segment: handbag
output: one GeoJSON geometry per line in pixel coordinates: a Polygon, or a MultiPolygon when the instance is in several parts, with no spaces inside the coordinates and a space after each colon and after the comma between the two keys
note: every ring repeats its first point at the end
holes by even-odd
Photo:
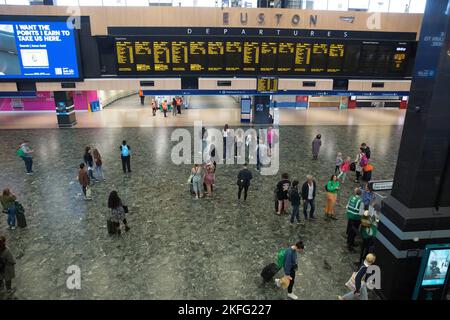
{"type": "Polygon", "coordinates": [[[281,287],[285,289],[288,288],[289,284],[290,284],[290,280],[288,276],[284,275],[286,276],[284,276],[280,279],[280,283],[281,287]]]}
{"type": "Polygon", "coordinates": [[[356,291],[356,286],[355,281],[357,273],[358,272],[353,272],[351,277],[349,279],[345,284],[345,285],[348,289],[352,291],[356,291]]]}
{"type": "Polygon", "coordinates": [[[129,209],[128,206],[124,205],[121,207],[123,207],[124,213],[129,213],[129,209]]]}
{"type": "Polygon", "coordinates": [[[355,162],[351,162],[353,163],[350,163],[349,167],[350,171],[356,171],[356,166],[355,162]]]}

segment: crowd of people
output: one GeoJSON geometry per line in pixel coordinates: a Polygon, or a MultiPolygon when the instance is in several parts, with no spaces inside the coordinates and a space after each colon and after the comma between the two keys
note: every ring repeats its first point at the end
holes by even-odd
{"type": "MultiPolygon", "coordinates": [[[[153,98],[152,99],[150,105],[152,109],[152,115],[156,117],[157,110],[160,109],[163,113],[165,118],[166,116],[167,118],[167,113],[171,108],[172,112],[172,115],[176,118],[177,114],[181,114],[181,111],[183,103],[183,98],[179,96],[175,96],[177,97],[173,97],[171,101],[166,98],[158,100],[159,99],[153,98]]],[[[145,97],[142,92],[141,90],[139,94],[141,102],[141,105],[144,105],[145,97]]]]}
{"type": "MultiPolygon", "coordinates": [[[[355,240],[359,234],[362,240],[357,272],[353,278],[354,290],[338,299],[367,299],[367,288],[363,280],[367,278],[367,267],[375,262],[373,242],[377,232],[378,214],[374,209],[375,197],[369,183],[374,168],[369,162],[371,152],[366,143],[362,143],[354,160],[348,155],[344,161],[342,153],[337,153],[335,165],[323,191],[325,198],[324,218],[329,221],[338,220],[335,208],[339,193],[350,171],[354,171],[356,186],[346,205],[347,226],[346,230],[348,251],[354,253],[356,245],[355,240]]],[[[291,181],[289,173],[283,173],[274,190],[275,202],[275,212],[277,216],[288,215],[290,224],[301,223],[300,209],[302,205],[304,221],[316,221],[316,197],[320,195],[321,188],[317,189],[317,183],[314,177],[308,174],[300,186],[298,178],[291,181]],[[288,213],[289,205],[293,209],[288,213]]],[[[196,164],[192,167],[188,181],[193,198],[213,197],[215,190],[215,177],[217,165],[217,155],[214,146],[207,143],[207,130],[202,128],[202,150],[209,148],[209,158],[200,164],[196,164]]],[[[103,171],[103,162],[99,149],[87,145],[84,150],[83,161],[79,166],[78,179],[85,200],[93,200],[92,188],[95,184],[106,180],[103,171]]],[[[270,157],[276,137],[275,131],[271,126],[267,131],[265,139],[252,135],[244,136],[238,133],[230,143],[230,127],[225,125],[223,131],[223,159],[227,158],[234,150],[234,157],[238,157],[238,152],[244,143],[248,147],[252,141],[258,141],[256,155],[259,159],[263,153],[270,157]]],[[[289,299],[298,299],[293,292],[298,253],[304,252],[304,244],[300,241],[293,245],[282,249],[278,270],[284,269],[285,276],[275,279],[276,285],[287,289],[289,299]]],[[[108,209],[107,226],[109,234],[121,235],[121,224],[127,233],[130,229],[127,220],[128,206],[124,205],[116,190],[111,191],[108,198],[108,209]]],[[[0,290],[5,285],[9,293],[13,290],[11,285],[14,274],[15,260],[6,245],[6,238],[2,236],[0,240],[0,290]]],[[[12,231],[16,228],[16,218],[18,205],[17,198],[9,188],[5,188],[0,197],[3,212],[7,214],[7,224],[12,231]]],[[[237,173],[237,201],[241,201],[243,190],[243,201],[247,200],[253,173],[245,163],[237,173]]],[[[29,146],[28,141],[22,141],[16,152],[24,161],[27,174],[32,174],[32,157],[33,151],[29,146]]],[[[119,149],[124,174],[131,173],[131,148],[124,139],[119,149]]],[[[314,161],[318,159],[323,138],[318,134],[312,142],[312,157],[314,161]]],[[[251,160],[252,153],[246,155],[246,160],[251,160]]],[[[259,160],[256,169],[260,169],[259,160]]],[[[178,103],[174,100],[174,106],[178,103]]]]}

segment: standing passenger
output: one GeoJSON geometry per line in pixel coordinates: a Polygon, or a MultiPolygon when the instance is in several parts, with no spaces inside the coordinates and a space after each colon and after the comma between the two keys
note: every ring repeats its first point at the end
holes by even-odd
{"type": "Polygon", "coordinates": [[[325,213],[326,217],[330,218],[334,220],[337,220],[335,213],[335,206],[337,198],[337,194],[340,188],[340,184],[338,180],[336,175],[332,175],[330,179],[326,185],[326,192],[327,190],[326,197],[326,202],[325,213]]]}
{"type": "Polygon", "coordinates": [[[128,146],[125,140],[123,140],[122,144],[120,147],[122,164],[123,172],[126,173],[127,169],[129,173],[131,173],[130,160],[131,160],[130,151],[131,149],[129,145],[128,146]]]}
{"type": "Polygon", "coordinates": [[[241,193],[243,189],[244,191],[244,201],[246,201],[247,197],[248,189],[250,185],[250,182],[252,178],[252,172],[248,170],[247,165],[246,163],[239,172],[238,175],[237,179],[238,191],[238,198],[239,202],[241,198],[241,193]]]}
{"type": "Polygon", "coordinates": [[[322,144],[321,139],[321,134],[318,134],[314,140],[312,142],[312,150],[313,160],[317,160],[318,158],[319,151],[322,144]]]}
{"type": "Polygon", "coordinates": [[[98,149],[95,148],[92,153],[96,167],[96,175],[104,181],[106,181],[106,178],[105,180],[102,167],[103,161],[102,163],[102,158],[98,150],[98,149]]]}
{"type": "Polygon", "coordinates": [[[177,102],[175,98],[173,98],[172,102],[171,106],[172,104],[172,112],[173,116],[176,116],[177,112],[177,102]]]}
{"type": "Polygon", "coordinates": [[[287,173],[283,173],[281,177],[283,179],[278,182],[277,187],[278,210],[276,214],[280,216],[287,207],[288,192],[291,185],[291,183],[289,179],[289,175],[287,173]]]}
{"type": "Polygon", "coordinates": [[[6,239],[4,236],[0,236],[0,258],[4,264],[3,270],[0,270],[0,290],[3,290],[6,284],[6,289],[8,294],[14,293],[14,289],[12,287],[12,281],[15,277],[15,266],[16,262],[13,255],[9,249],[6,245],[6,239]]]}
{"type": "Polygon", "coordinates": [[[9,188],[5,188],[3,191],[2,195],[0,196],[0,200],[3,210],[3,212],[6,212],[8,216],[7,217],[7,221],[9,228],[9,229],[14,230],[16,227],[16,212],[15,205],[16,197],[11,191],[9,188]]]}

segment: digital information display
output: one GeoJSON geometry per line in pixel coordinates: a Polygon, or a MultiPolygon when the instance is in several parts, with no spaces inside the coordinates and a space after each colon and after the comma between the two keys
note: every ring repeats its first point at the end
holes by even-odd
{"type": "MultiPolygon", "coordinates": [[[[0,21],[0,79],[43,79],[47,78],[76,79],[80,77],[79,73],[77,57],[77,50],[75,34],[75,29],[69,28],[65,22],[52,22],[0,21]]],[[[134,59],[134,52],[128,52],[122,56],[128,59],[134,59]]],[[[134,65],[135,61],[123,61],[122,65],[127,64],[134,65]]],[[[125,72],[133,72],[133,66],[125,72]]]]}
{"type": "Polygon", "coordinates": [[[350,75],[361,76],[369,76],[380,75],[406,78],[409,66],[409,60],[412,44],[408,42],[384,41],[328,40],[277,39],[271,40],[257,38],[233,39],[222,37],[215,37],[208,39],[195,40],[172,36],[168,36],[160,39],[156,36],[137,37],[116,38],[117,67],[119,75],[154,75],[159,73],[178,74],[219,74],[238,75],[242,74],[307,75],[324,75],[329,74],[346,76],[350,75]]]}
{"type": "Polygon", "coordinates": [[[278,79],[274,77],[261,77],[257,79],[257,92],[262,93],[276,93],[278,90],[278,79]]]}

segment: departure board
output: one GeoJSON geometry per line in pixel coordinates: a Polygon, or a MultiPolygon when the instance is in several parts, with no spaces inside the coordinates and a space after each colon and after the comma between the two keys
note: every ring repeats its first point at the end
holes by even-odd
{"type": "Polygon", "coordinates": [[[395,47],[395,49],[393,59],[392,67],[390,71],[394,73],[404,73],[407,66],[407,58],[409,54],[408,50],[408,46],[405,44],[400,44],[395,47]]]}
{"type": "Polygon", "coordinates": [[[276,69],[277,65],[277,61],[278,43],[276,42],[262,42],[261,44],[260,59],[260,71],[263,72],[274,72],[276,69]]]}
{"type": "Polygon", "coordinates": [[[208,71],[215,71],[215,72],[224,70],[223,69],[224,51],[224,42],[218,41],[209,41],[208,44],[208,71]]]}
{"type": "Polygon", "coordinates": [[[172,64],[172,70],[175,71],[187,71],[189,70],[188,59],[188,42],[184,41],[179,41],[177,42],[172,42],[171,46],[172,48],[171,52],[172,64]]]}
{"type": "Polygon", "coordinates": [[[312,52],[311,43],[297,43],[296,46],[295,52],[294,71],[297,72],[306,72],[310,70],[311,60],[311,54],[312,52]]]}
{"type": "Polygon", "coordinates": [[[118,66],[118,71],[121,72],[130,72],[135,71],[134,68],[134,52],[133,43],[129,41],[124,41],[120,43],[117,43],[116,48],[118,66]]]}
{"type": "Polygon", "coordinates": [[[243,71],[250,71],[254,72],[257,71],[257,66],[259,65],[260,49],[259,42],[254,41],[254,42],[245,41],[243,44],[243,71]]]}
{"type": "Polygon", "coordinates": [[[311,72],[325,72],[326,70],[328,51],[328,45],[325,43],[315,43],[313,44],[312,53],[312,59],[311,72]]]}
{"type": "Polygon", "coordinates": [[[153,54],[154,60],[154,65],[155,71],[168,71],[170,70],[171,58],[170,42],[166,41],[155,41],[156,42],[153,42],[154,56],[153,54]]]}
{"type": "Polygon", "coordinates": [[[277,71],[282,72],[291,72],[293,68],[294,61],[295,43],[291,42],[281,42],[279,43],[278,52],[278,62],[277,71]]]}
{"type": "Polygon", "coordinates": [[[152,51],[151,47],[151,43],[148,41],[136,41],[134,45],[136,71],[139,72],[147,72],[151,70],[152,70],[151,57],[152,51]]]}
{"type": "Polygon", "coordinates": [[[257,79],[257,92],[262,93],[276,93],[278,90],[278,79],[274,77],[261,77],[257,79]]]}
{"type": "Polygon", "coordinates": [[[342,70],[344,59],[344,44],[338,43],[333,43],[329,45],[328,57],[327,62],[327,72],[334,73],[339,72],[343,71],[342,70]]]}
{"type": "Polygon", "coordinates": [[[189,44],[189,59],[190,71],[198,72],[202,72],[207,71],[208,67],[208,62],[207,43],[204,41],[191,41],[189,44]]]}
{"type": "Polygon", "coordinates": [[[415,50],[412,42],[317,39],[313,40],[279,38],[248,38],[244,39],[237,37],[201,37],[149,36],[117,37],[115,43],[115,50],[118,75],[141,76],[150,76],[156,74],[183,74],[200,75],[204,74],[225,75],[255,75],[260,76],[285,75],[289,76],[306,75],[359,76],[378,76],[403,77],[411,73],[412,63],[410,56],[415,50]]]}
{"type": "Polygon", "coordinates": [[[228,71],[232,71],[236,72],[241,70],[242,68],[242,59],[243,55],[242,51],[242,42],[238,41],[227,41],[226,43],[225,54],[225,70],[228,71]]]}

